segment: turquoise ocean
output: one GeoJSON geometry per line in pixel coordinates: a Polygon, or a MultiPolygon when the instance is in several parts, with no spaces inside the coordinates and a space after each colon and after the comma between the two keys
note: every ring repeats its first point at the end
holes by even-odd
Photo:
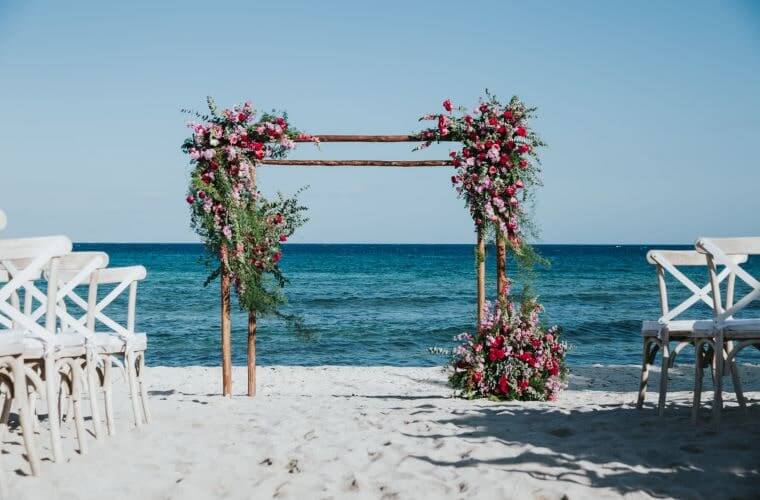
{"type": "MultiPolygon", "coordinates": [[[[260,319],[257,337],[258,364],[309,365],[366,365],[431,366],[444,364],[447,357],[431,352],[430,347],[451,348],[454,335],[474,328],[476,291],[472,245],[403,245],[289,244],[284,247],[283,268],[290,281],[285,291],[289,302],[283,311],[301,318],[298,324],[275,318],[260,319]]],[[[545,307],[544,320],[547,325],[560,325],[570,348],[569,365],[640,363],[640,320],[658,318],[659,302],[655,272],[644,258],[650,247],[641,245],[540,245],[536,248],[550,263],[550,267],[537,269],[530,275],[515,275],[516,289],[527,279],[545,307]]],[[[111,265],[143,264],[148,270],[148,278],[139,286],[137,327],[149,336],[148,364],[156,366],[219,365],[219,283],[202,286],[208,272],[202,262],[203,248],[197,244],[77,244],[76,250],[102,249],[111,256],[111,265]]],[[[233,363],[245,364],[246,316],[233,301],[233,363]]],[[[686,273],[701,285],[707,282],[706,268],[692,268],[686,273]]],[[[672,280],[673,304],[689,295],[672,280]]],[[[746,349],[742,360],[760,362],[759,355],[746,349]]],[[[489,297],[493,297],[493,262],[489,260],[489,297]]],[[[709,308],[695,308],[693,316],[710,318],[709,308]]],[[[748,270],[758,276],[760,262],[750,259],[748,270]]],[[[748,313],[760,317],[760,308],[757,304],[748,313]]],[[[115,303],[114,316],[119,317],[119,303],[115,303]]]]}

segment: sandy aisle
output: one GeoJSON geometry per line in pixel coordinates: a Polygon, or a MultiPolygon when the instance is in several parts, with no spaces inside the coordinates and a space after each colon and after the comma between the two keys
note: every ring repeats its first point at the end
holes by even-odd
{"type": "MultiPolygon", "coordinates": [[[[760,367],[743,366],[743,380],[754,403],[747,416],[740,415],[730,394],[720,435],[709,429],[707,405],[702,423],[695,428],[689,423],[690,367],[675,371],[673,399],[681,405],[659,420],[650,406],[657,396],[649,392],[650,409],[638,413],[632,405],[638,374],[637,366],[575,368],[569,389],[557,404],[472,402],[452,399],[440,368],[268,367],[259,368],[259,396],[253,400],[241,396],[229,401],[214,395],[219,389],[220,370],[204,368],[150,368],[153,422],[142,431],[132,430],[127,397],[117,397],[118,434],[97,444],[92,438],[88,455],[80,456],[72,450],[73,439],[66,439],[68,463],[57,465],[45,461],[41,478],[23,477],[13,470],[29,470],[20,457],[20,438],[15,431],[6,439],[4,460],[13,499],[75,499],[130,498],[161,499],[217,498],[558,498],[598,498],[666,496],[693,498],[752,497],[760,492],[760,367]]],[[[243,390],[245,381],[243,368],[235,368],[236,389],[243,390]]],[[[44,457],[50,457],[45,431],[37,438],[44,457]]]]}

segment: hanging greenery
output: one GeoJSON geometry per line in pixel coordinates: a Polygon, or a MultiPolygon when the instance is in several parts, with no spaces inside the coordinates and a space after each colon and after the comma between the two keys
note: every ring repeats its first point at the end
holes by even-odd
{"type": "Polygon", "coordinates": [[[189,155],[193,167],[186,200],[191,210],[191,225],[201,238],[207,251],[207,262],[211,270],[206,284],[219,275],[223,265],[229,272],[243,309],[265,315],[276,313],[284,300],[281,290],[287,282],[279,266],[282,255],[281,245],[306,221],[305,208],[298,203],[297,194],[289,198],[279,193],[275,200],[267,200],[256,187],[256,165],[265,158],[281,159],[295,146],[294,138],[307,138],[289,125],[286,113],[264,113],[256,120],[256,113],[249,102],[219,112],[212,98],[208,98],[209,114],[202,114],[184,110],[202,121],[187,124],[194,132],[182,145],[182,150],[189,155]]]}

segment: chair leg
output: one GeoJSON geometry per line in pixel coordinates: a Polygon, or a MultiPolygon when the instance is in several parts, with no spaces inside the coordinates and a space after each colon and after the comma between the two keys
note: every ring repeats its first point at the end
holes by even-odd
{"type": "Polygon", "coordinates": [[[105,355],[102,357],[103,363],[103,386],[105,409],[106,423],[109,435],[115,435],[115,429],[113,411],[112,370],[112,360],[110,355],[105,355]]]}
{"type": "Polygon", "coordinates": [[[636,405],[637,409],[642,409],[646,396],[649,376],[650,358],[650,351],[653,344],[645,339],[644,341],[642,357],[642,363],[640,381],[640,385],[637,403],[636,405]]]}
{"type": "Polygon", "coordinates": [[[697,423],[701,402],[701,396],[703,384],[704,370],[704,362],[706,355],[703,351],[703,343],[695,343],[695,378],[693,400],[691,415],[691,419],[693,424],[697,423]]]}
{"type": "Polygon", "coordinates": [[[736,396],[737,396],[737,400],[742,411],[746,414],[747,410],[746,401],[744,396],[738,371],[738,367],[733,360],[729,365],[729,370],[730,368],[732,378],[732,382],[736,396]]]}
{"type": "Polygon", "coordinates": [[[669,353],[669,343],[664,340],[662,344],[661,367],[660,389],[658,405],[658,415],[660,416],[664,415],[668,385],[668,371],[670,358],[669,353]]]}
{"type": "Polygon", "coordinates": [[[33,427],[33,421],[34,417],[31,413],[28,403],[28,391],[26,381],[26,377],[24,369],[23,361],[20,357],[17,363],[14,367],[14,383],[15,387],[14,391],[18,407],[20,424],[22,430],[22,434],[32,475],[35,476],[39,475],[40,469],[40,462],[33,436],[34,432],[33,427]]]}
{"type": "Polygon", "coordinates": [[[84,426],[84,420],[81,406],[82,390],[84,381],[83,373],[81,368],[77,361],[72,360],[70,365],[72,371],[71,384],[71,397],[76,431],[80,454],[83,455],[87,453],[86,432],[84,426]]]}
{"type": "Polygon", "coordinates": [[[60,463],[63,459],[61,440],[60,418],[58,408],[59,375],[53,359],[48,357],[44,362],[45,386],[45,395],[47,400],[48,412],[48,419],[50,427],[51,443],[53,454],[53,460],[60,463]]]}
{"type": "Polygon", "coordinates": [[[124,357],[127,379],[129,386],[135,425],[138,429],[142,427],[143,422],[140,413],[138,399],[139,397],[136,378],[135,353],[133,352],[127,352],[124,357]]]}
{"type": "Polygon", "coordinates": [[[94,433],[97,440],[101,440],[103,437],[103,431],[98,399],[99,386],[97,382],[97,355],[93,355],[92,357],[88,356],[85,367],[87,378],[87,383],[90,400],[91,416],[92,416],[94,433]]]}
{"type": "Polygon", "coordinates": [[[139,386],[144,420],[146,424],[150,423],[151,416],[148,403],[147,386],[144,379],[145,365],[145,351],[139,353],[138,358],[137,381],[139,386]]]}
{"type": "Polygon", "coordinates": [[[40,433],[40,426],[39,419],[37,415],[37,402],[39,398],[39,394],[36,391],[29,394],[29,404],[30,412],[32,416],[32,430],[36,433],[40,433]]]}
{"type": "Polygon", "coordinates": [[[719,333],[716,337],[714,347],[713,362],[714,384],[714,394],[712,411],[713,413],[713,421],[716,429],[720,424],[723,403],[722,402],[722,385],[724,358],[724,343],[722,333],[719,333]]]}

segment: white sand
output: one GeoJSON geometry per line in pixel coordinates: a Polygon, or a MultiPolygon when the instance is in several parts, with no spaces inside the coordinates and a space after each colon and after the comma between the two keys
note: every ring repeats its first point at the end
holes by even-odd
{"type": "MultiPolygon", "coordinates": [[[[706,404],[701,424],[694,428],[689,421],[691,370],[686,366],[674,373],[672,401],[678,403],[660,420],[651,407],[657,394],[649,392],[649,408],[640,413],[632,405],[639,370],[636,366],[574,368],[569,388],[557,403],[498,403],[452,399],[442,370],[433,368],[259,367],[259,394],[254,400],[238,395],[232,401],[218,397],[220,370],[204,368],[150,368],[153,422],[142,431],[132,430],[127,397],[117,398],[119,433],[98,443],[91,439],[89,453],[82,457],[73,450],[73,430],[67,430],[67,463],[55,464],[45,460],[41,478],[25,477],[13,470],[26,471],[17,430],[6,439],[4,460],[13,499],[77,499],[130,498],[153,499],[236,498],[563,498],[663,497],[692,498],[758,497],[760,488],[760,366],[743,366],[743,380],[754,402],[747,416],[740,414],[730,393],[720,434],[710,429],[706,404]]],[[[235,368],[236,390],[245,389],[245,370],[235,368]]],[[[45,431],[37,439],[44,457],[50,457],[45,431]]]]}

